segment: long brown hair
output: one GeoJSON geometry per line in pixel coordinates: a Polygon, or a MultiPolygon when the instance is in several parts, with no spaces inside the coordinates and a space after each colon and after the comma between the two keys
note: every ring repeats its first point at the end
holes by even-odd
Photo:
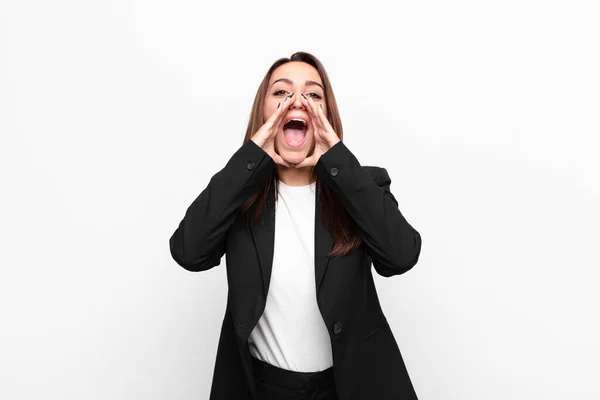
{"type": "MultiPolygon", "coordinates": [[[[260,128],[264,124],[263,111],[264,100],[266,96],[269,82],[273,72],[280,66],[291,61],[299,61],[307,63],[317,70],[322,80],[328,120],[341,141],[343,138],[343,129],[334,94],[327,74],[321,62],[312,54],[305,52],[296,52],[289,58],[281,58],[274,62],[267,72],[256,93],[244,141],[245,144],[260,128]]],[[[318,180],[317,185],[317,195],[321,205],[320,210],[324,225],[331,233],[334,240],[334,247],[328,256],[341,256],[358,247],[361,242],[359,237],[356,233],[356,227],[354,222],[349,216],[338,195],[315,175],[315,167],[310,167],[310,181],[318,180]]],[[[249,225],[251,217],[257,220],[265,208],[270,188],[274,181],[277,171],[276,167],[262,183],[260,188],[239,208],[249,225]]],[[[311,155],[314,150],[314,144],[308,154],[311,155]]],[[[276,192],[278,197],[279,190],[276,184],[276,192]]]]}

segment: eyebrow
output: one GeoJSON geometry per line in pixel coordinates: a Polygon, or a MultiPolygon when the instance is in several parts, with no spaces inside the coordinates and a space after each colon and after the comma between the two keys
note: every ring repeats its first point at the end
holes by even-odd
{"type": "MultiPolygon", "coordinates": [[[[312,85],[316,85],[319,86],[324,92],[324,89],[322,85],[314,81],[310,80],[306,80],[305,83],[306,86],[312,85]]],[[[289,84],[293,84],[293,81],[289,79],[285,78],[280,78],[273,82],[273,83],[271,86],[271,87],[276,83],[280,81],[282,81],[289,84]]]]}

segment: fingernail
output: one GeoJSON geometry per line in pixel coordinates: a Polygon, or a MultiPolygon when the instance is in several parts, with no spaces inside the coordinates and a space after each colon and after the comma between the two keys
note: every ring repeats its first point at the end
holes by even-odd
{"type": "Polygon", "coordinates": [[[293,93],[288,96],[290,98],[295,94],[293,93]]]}
{"type": "Polygon", "coordinates": [[[278,109],[281,103],[278,103],[278,105],[277,107],[278,109]]]}
{"type": "Polygon", "coordinates": [[[320,104],[320,108],[322,109],[322,104],[320,104]]]}
{"type": "Polygon", "coordinates": [[[305,94],[301,94],[301,96],[305,99],[307,98],[303,95],[305,94]]]}

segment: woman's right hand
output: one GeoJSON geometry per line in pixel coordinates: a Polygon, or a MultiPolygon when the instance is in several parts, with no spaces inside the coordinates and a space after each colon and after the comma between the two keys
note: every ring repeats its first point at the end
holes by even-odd
{"type": "Polygon", "coordinates": [[[284,123],[283,118],[291,103],[293,103],[290,99],[294,94],[292,93],[291,95],[287,96],[277,109],[264,124],[251,138],[255,143],[271,156],[275,163],[288,167],[292,167],[292,165],[284,160],[282,158],[274,149],[274,139],[284,123]]]}

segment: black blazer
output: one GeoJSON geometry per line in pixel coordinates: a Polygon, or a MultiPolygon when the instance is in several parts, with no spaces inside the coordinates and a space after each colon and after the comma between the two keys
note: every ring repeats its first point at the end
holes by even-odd
{"type": "MultiPolygon", "coordinates": [[[[357,227],[362,241],[360,246],[342,257],[327,257],[334,244],[331,234],[323,225],[319,210],[319,200],[316,195],[315,240],[315,281],[318,305],[331,339],[335,383],[340,400],[405,400],[417,398],[396,341],[380,305],[372,277],[371,263],[378,274],[388,277],[406,272],[417,263],[421,248],[421,235],[409,224],[398,209],[398,202],[390,191],[391,180],[385,168],[362,166],[341,140],[321,156],[315,167],[317,176],[337,193],[357,227]]],[[[204,271],[219,265],[225,252],[228,284],[228,298],[218,346],[210,396],[210,400],[257,400],[257,391],[253,377],[248,338],[261,316],[265,307],[273,260],[275,216],[275,187],[271,185],[267,206],[259,221],[248,230],[237,209],[256,191],[269,172],[276,167],[275,161],[259,146],[249,139],[235,153],[223,168],[212,177],[208,185],[187,209],[184,217],[170,239],[170,252],[176,262],[188,271],[204,271]]]]}

